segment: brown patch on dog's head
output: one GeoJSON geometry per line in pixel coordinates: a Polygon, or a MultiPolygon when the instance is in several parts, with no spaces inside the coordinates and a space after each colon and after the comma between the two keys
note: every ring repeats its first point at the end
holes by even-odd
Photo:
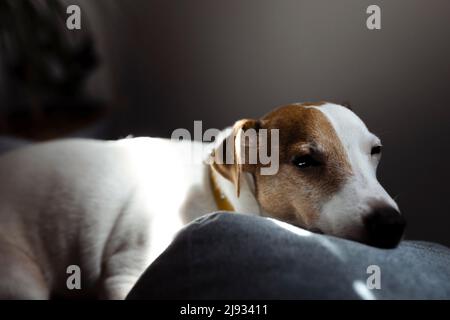
{"type": "MultiPolygon", "coordinates": [[[[257,199],[263,211],[269,215],[302,227],[313,229],[320,212],[321,205],[336,192],[351,174],[351,168],[344,149],[332,125],[323,113],[315,107],[320,106],[326,102],[316,103],[293,104],[281,107],[271,112],[259,120],[247,120],[239,122],[235,125],[232,136],[234,140],[238,131],[249,129],[268,129],[270,142],[270,129],[279,129],[279,171],[274,175],[262,175],[260,171],[261,164],[229,165],[216,165],[216,170],[235,184],[238,189],[240,172],[245,171],[253,174],[255,180],[256,194],[257,199]]],[[[258,141],[258,146],[262,143],[258,141]]]]}
{"type": "Polygon", "coordinates": [[[256,171],[255,178],[257,190],[257,197],[262,208],[270,214],[297,225],[310,228],[314,228],[314,222],[318,217],[321,205],[337,191],[351,173],[351,168],[344,149],[332,125],[323,113],[313,106],[319,106],[324,103],[312,104],[290,105],[278,108],[264,117],[261,121],[262,127],[269,129],[279,129],[280,159],[280,165],[279,172],[273,176],[262,176],[256,171]],[[300,162],[305,163],[305,167],[299,167],[300,162]]]}

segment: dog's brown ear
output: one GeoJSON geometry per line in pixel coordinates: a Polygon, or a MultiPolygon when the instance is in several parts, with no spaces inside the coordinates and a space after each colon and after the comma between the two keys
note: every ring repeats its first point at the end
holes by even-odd
{"type": "Polygon", "coordinates": [[[219,145],[213,152],[211,166],[221,175],[233,183],[236,189],[237,196],[239,197],[240,193],[240,180],[242,171],[248,170],[251,166],[247,165],[245,159],[249,159],[253,153],[249,150],[257,147],[257,132],[260,126],[258,120],[244,119],[236,122],[233,127],[231,132],[219,145]],[[254,134],[246,135],[242,135],[249,130],[253,130],[254,134]]]}

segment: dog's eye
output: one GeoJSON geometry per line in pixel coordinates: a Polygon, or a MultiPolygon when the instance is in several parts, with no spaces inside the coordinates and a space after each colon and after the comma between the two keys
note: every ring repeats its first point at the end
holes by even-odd
{"type": "Polygon", "coordinates": [[[301,155],[303,156],[298,156],[294,157],[293,161],[293,164],[299,168],[304,169],[306,168],[320,166],[321,164],[320,162],[315,159],[310,155],[301,155]]]}
{"type": "Polygon", "coordinates": [[[376,146],[372,147],[371,151],[371,155],[377,155],[381,154],[382,148],[382,146],[376,146]]]}

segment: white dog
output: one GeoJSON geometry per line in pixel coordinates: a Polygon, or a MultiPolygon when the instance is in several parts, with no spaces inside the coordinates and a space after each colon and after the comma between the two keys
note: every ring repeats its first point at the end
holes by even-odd
{"type": "MultiPolygon", "coordinates": [[[[218,210],[228,210],[246,214],[270,216],[309,230],[351,239],[382,247],[395,247],[402,237],[404,222],[394,201],[377,181],[376,170],[381,151],[380,140],[370,132],[359,118],[347,108],[330,103],[294,104],[279,108],[259,120],[241,120],[230,130],[226,131],[226,138],[207,149],[199,142],[182,142],[165,139],[146,138],[126,139],[117,141],[65,140],[37,144],[10,152],[0,157],[0,298],[46,299],[54,295],[68,297],[80,295],[111,299],[123,299],[149,264],[165,249],[179,229],[197,217],[218,210]],[[277,145],[277,170],[275,174],[261,174],[267,163],[245,163],[241,158],[250,152],[250,142],[237,137],[251,129],[278,130],[277,145]],[[66,286],[67,268],[72,264],[81,268],[82,289],[69,291],[66,286]],[[191,163],[189,151],[203,150],[205,163],[191,163]],[[233,162],[221,161],[230,150],[230,144],[236,143],[233,162]]],[[[275,136],[269,136],[267,141],[257,141],[256,149],[275,141],[275,136]]]]}

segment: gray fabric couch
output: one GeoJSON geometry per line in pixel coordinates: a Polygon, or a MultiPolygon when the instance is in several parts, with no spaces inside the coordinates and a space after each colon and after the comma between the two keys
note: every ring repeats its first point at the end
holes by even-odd
{"type": "Polygon", "coordinates": [[[379,249],[358,243],[329,236],[314,234],[271,219],[226,213],[217,213],[200,218],[182,230],[170,246],[146,271],[129,295],[128,299],[396,299],[450,299],[450,249],[437,244],[404,240],[396,249],[379,249]]]}

